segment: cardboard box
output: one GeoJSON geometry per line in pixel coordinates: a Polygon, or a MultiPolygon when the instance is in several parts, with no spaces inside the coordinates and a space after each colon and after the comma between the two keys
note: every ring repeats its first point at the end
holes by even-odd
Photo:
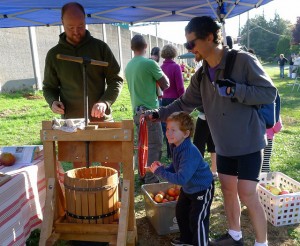
{"type": "Polygon", "coordinates": [[[260,184],[264,184],[258,186],[258,191],[261,204],[262,204],[268,220],[272,225],[277,226],[290,225],[300,223],[300,183],[280,172],[273,172],[269,173],[262,173],[260,176],[260,184]],[[275,195],[265,188],[267,184],[283,188],[291,191],[291,193],[282,195],[275,195]]]}
{"type": "Polygon", "coordinates": [[[152,225],[155,229],[158,235],[162,235],[179,232],[177,221],[175,214],[175,208],[178,201],[174,201],[163,203],[157,203],[150,197],[149,192],[155,195],[158,191],[162,191],[166,192],[170,187],[174,187],[176,185],[166,182],[161,183],[149,184],[142,185],[141,189],[142,189],[144,197],[146,214],[147,217],[150,221],[152,225]]]}

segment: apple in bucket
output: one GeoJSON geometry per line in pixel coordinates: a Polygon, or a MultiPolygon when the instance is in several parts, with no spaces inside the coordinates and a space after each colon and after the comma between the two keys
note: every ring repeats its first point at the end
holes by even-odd
{"type": "Polygon", "coordinates": [[[15,156],[12,154],[8,152],[3,152],[2,154],[1,152],[0,159],[0,164],[6,166],[10,166],[14,164],[16,160],[15,156]]]}

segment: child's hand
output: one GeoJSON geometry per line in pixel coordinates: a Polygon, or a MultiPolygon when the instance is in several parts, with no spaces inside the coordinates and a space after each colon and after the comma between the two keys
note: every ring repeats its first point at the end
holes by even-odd
{"type": "Polygon", "coordinates": [[[159,161],[154,161],[149,168],[150,171],[154,173],[156,169],[162,165],[159,161]]]}

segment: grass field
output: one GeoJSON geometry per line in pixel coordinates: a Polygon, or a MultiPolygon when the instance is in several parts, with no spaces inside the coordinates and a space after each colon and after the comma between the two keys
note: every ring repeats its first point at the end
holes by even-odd
{"type": "MultiPolygon", "coordinates": [[[[41,92],[17,92],[9,94],[0,94],[0,146],[15,145],[24,145],[41,144],[39,133],[42,121],[49,120],[59,116],[52,113],[49,108],[44,99],[41,92]]],[[[276,135],[274,142],[274,147],[271,162],[271,169],[274,171],[280,171],[300,182],[300,129],[299,125],[300,121],[300,92],[292,91],[291,85],[294,81],[287,78],[283,80],[279,79],[279,67],[265,64],[265,68],[273,80],[281,95],[281,115],[284,127],[282,131],[276,135]]],[[[296,225],[294,226],[274,227],[269,224],[269,234],[276,239],[269,245],[300,245],[300,226],[296,225]]],[[[125,83],[121,94],[117,101],[113,106],[113,114],[115,121],[119,121],[123,119],[131,119],[131,108],[127,84],[125,83]]],[[[222,223],[212,218],[212,234],[218,234],[216,224],[226,229],[226,224],[220,225],[222,223]]],[[[220,203],[215,206],[220,208],[222,201],[221,195],[217,193],[217,200],[220,203]]],[[[142,199],[139,191],[139,187],[136,186],[137,201],[142,199]]],[[[253,240],[253,235],[248,237],[253,240]]],[[[143,208],[136,208],[137,211],[143,208]]],[[[27,244],[31,246],[36,244],[27,244]]],[[[209,161],[208,155],[206,158],[209,161]]]]}

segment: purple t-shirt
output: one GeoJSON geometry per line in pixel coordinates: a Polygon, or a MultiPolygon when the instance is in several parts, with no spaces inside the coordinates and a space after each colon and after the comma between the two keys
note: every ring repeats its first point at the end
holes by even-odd
{"type": "Polygon", "coordinates": [[[217,66],[213,67],[212,68],[208,66],[209,77],[211,82],[214,82],[215,75],[217,68],[218,70],[219,65],[219,63],[217,66]]]}

